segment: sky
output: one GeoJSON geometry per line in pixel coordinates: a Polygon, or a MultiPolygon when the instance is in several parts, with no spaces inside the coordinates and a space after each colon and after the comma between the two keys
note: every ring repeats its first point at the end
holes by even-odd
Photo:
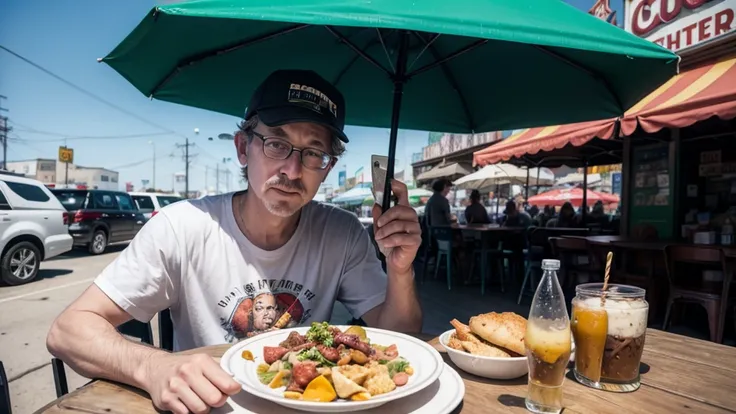
{"type": "MultiPolygon", "coordinates": [[[[171,189],[174,174],[184,171],[183,151],[178,147],[187,137],[195,145],[189,149],[195,154],[190,171],[190,190],[214,186],[216,165],[231,172],[230,190],[244,186],[239,180],[239,166],[232,141],[217,140],[217,134],[234,131],[239,120],[234,117],[146,98],[110,67],[96,61],[114,48],[157,2],[153,0],[122,0],[114,1],[84,0],[2,0],[0,19],[0,44],[69,82],[115,105],[118,110],[95,99],[0,49],[0,94],[8,98],[0,101],[13,131],[9,134],[8,161],[57,157],[58,146],[66,144],[75,150],[75,163],[83,166],[102,167],[118,171],[121,191],[127,181],[139,189],[142,180],[152,180],[154,152],[156,163],[156,188],[171,189]]],[[[337,175],[344,165],[349,178],[363,165],[369,181],[370,154],[388,154],[388,129],[369,128],[346,126],[346,132],[350,139],[346,152],[326,181],[337,189],[337,175]]],[[[427,131],[399,131],[396,171],[409,167],[412,153],[419,152],[427,142],[427,131]]],[[[594,0],[569,0],[573,5],[587,11],[594,0]]],[[[612,0],[612,5],[618,12],[620,24],[623,18],[622,1],[612,0]]],[[[244,109],[249,97],[243,97],[244,109]]]]}

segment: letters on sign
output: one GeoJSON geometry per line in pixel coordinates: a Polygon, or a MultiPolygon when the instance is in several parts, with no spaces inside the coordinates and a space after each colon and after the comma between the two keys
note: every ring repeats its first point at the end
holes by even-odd
{"type": "Polygon", "coordinates": [[[659,44],[673,51],[680,51],[710,40],[730,34],[736,33],[736,13],[733,0],[631,0],[625,2],[626,16],[626,30],[634,34],[659,44]]]}

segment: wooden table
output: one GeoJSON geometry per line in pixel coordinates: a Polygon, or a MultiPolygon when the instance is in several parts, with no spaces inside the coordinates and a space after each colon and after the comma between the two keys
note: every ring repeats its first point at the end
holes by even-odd
{"type": "MultiPolygon", "coordinates": [[[[626,394],[611,393],[587,388],[570,379],[566,380],[564,386],[564,413],[630,414],[681,413],[685,412],[701,414],[716,413],[736,413],[736,348],[690,338],[656,330],[648,329],[642,363],[642,386],[638,391],[626,394]]],[[[97,380],[51,403],[37,412],[45,414],[117,414],[156,413],[146,393],[129,387],[102,380],[97,380]]],[[[465,383],[466,392],[463,402],[454,413],[525,413],[526,377],[508,381],[489,380],[465,373],[456,368],[439,344],[437,337],[429,340],[443,355],[444,360],[459,372],[465,383]]],[[[229,345],[219,345],[187,352],[204,352],[218,359],[228,349],[229,345]]],[[[424,340],[429,339],[426,334],[413,335],[424,340]]]]}

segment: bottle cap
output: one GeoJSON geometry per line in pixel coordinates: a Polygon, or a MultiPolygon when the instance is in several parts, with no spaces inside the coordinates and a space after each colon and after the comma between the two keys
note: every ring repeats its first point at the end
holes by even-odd
{"type": "Polygon", "coordinates": [[[555,259],[543,259],[541,268],[544,270],[559,270],[560,268],[560,261],[555,259]]]}

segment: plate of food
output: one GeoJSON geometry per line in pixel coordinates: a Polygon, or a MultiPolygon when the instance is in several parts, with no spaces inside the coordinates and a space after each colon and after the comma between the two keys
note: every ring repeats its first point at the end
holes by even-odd
{"type": "Polygon", "coordinates": [[[221,367],[238,381],[246,392],[289,408],[314,412],[344,412],[366,410],[416,393],[435,382],[443,371],[444,363],[440,354],[429,344],[407,335],[385,330],[355,326],[332,326],[325,322],[315,323],[308,327],[276,330],[249,338],[232,346],[221,358],[221,367]]]}

